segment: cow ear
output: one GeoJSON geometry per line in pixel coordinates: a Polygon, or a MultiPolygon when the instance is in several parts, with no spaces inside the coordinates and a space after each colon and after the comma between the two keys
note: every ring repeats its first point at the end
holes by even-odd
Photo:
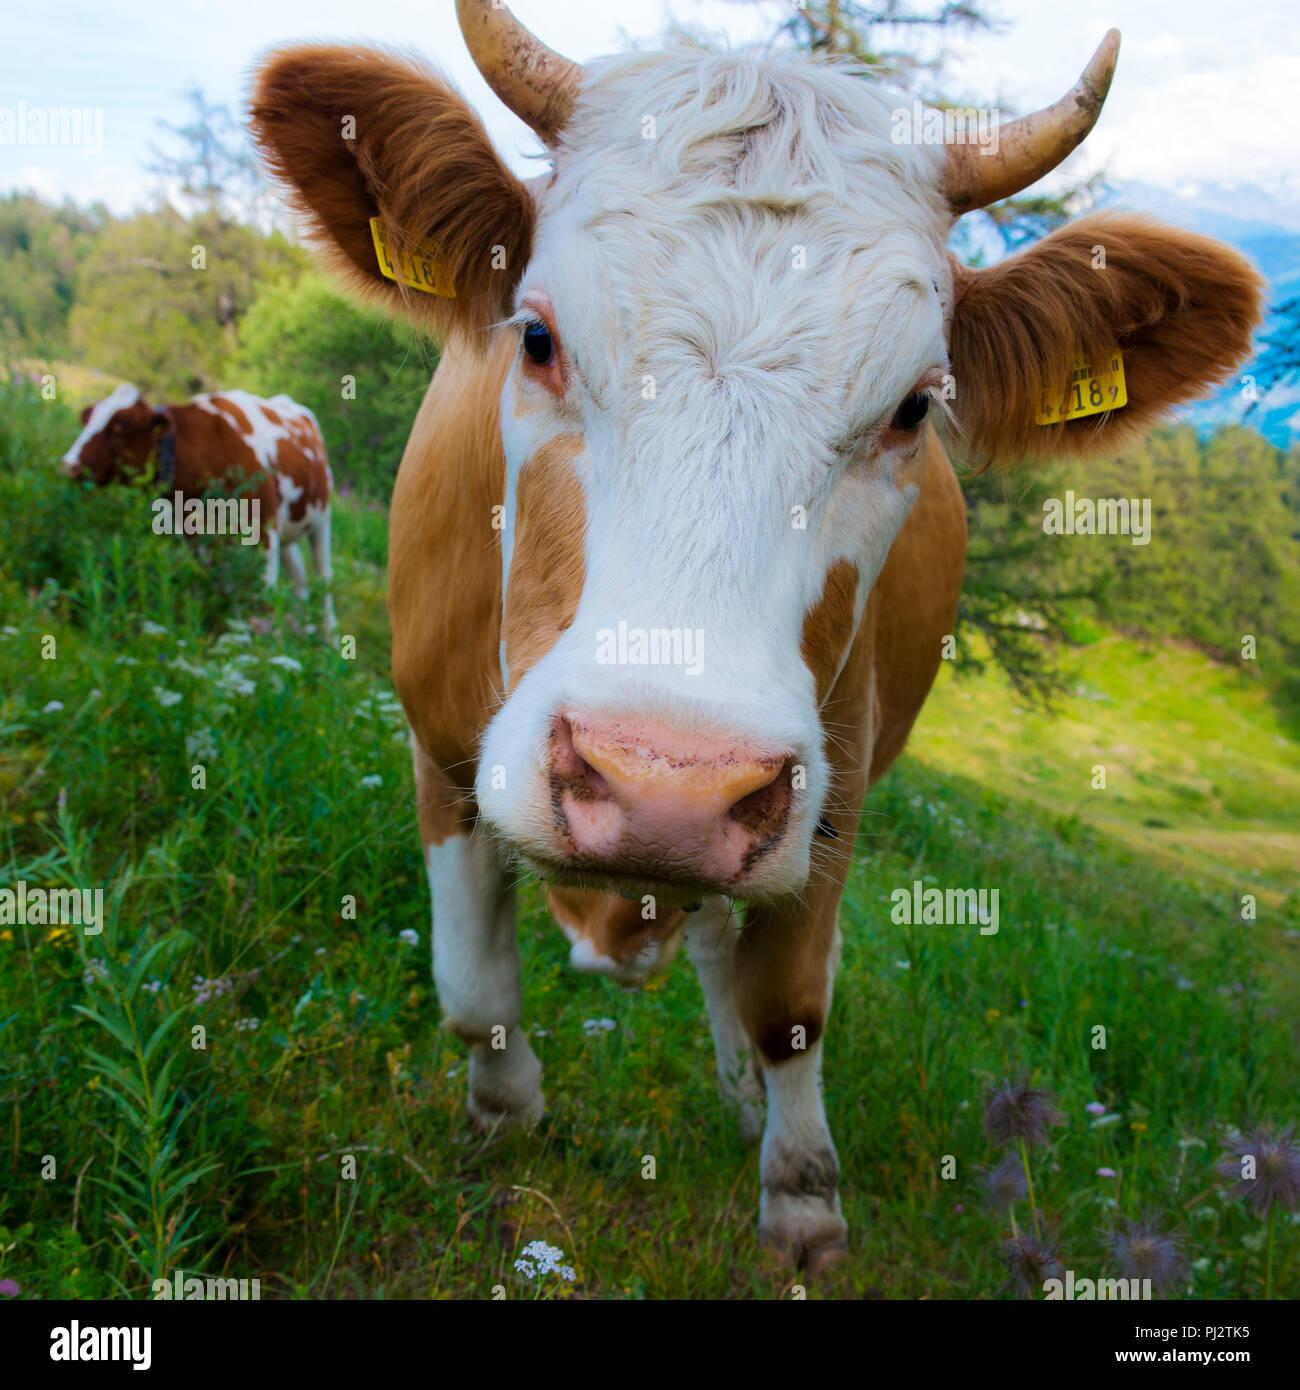
{"type": "Polygon", "coordinates": [[[530,193],[498,157],[479,119],[461,95],[430,69],[381,51],[301,45],[277,52],[260,67],[251,102],[251,126],[266,163],[286,186],[322,259],[365,297],[387,309],[398,311],[442,337],[453,328],[480,330],[509,313],[513,291],[530,255],[535,214],[530,193]],[[432,293],[383,276],[370,219],[380,217],[390,264],[404,263],[448,293],[432,293]]]}
{"type": "Polygon", "coordinates": [[[974,462],[1007,466],[1032,458],[1067,457],[1112,450],[1174,406],[1206,394],[1247,357],[1262,308],[1265,282],[1245,258],[1221,243],[1135,215],[1097,214],[1082,218],[1008,260],[982,270],[954,264],[955,300],[950,341],[958,451],[974,462]],[[1077,359],[1107,365],[1120,349],[1128,403],[1117,409],[1041,425],[1036,422],[1046,400],[1057,406],[1066,396],[1077,359]]]}

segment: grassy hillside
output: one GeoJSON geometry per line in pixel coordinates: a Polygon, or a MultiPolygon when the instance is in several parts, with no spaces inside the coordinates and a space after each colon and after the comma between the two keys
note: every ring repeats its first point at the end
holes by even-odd
{"type": "MultiPolygon", "coordinates": [[[[315,610],[259,591],[256,556],[232,552],[203,562],[181,542],[150,535],[145,496],[79,490],[41,466],[64,446],[69,419],[13,392],[0,406],[0,882],[104,887],[109,923],[97,938],[65,927],[0,927],[0,1274],[27,1296],[140,1294],[174,1267],[261,1279],[264,1297],[489,1297],[499,1283],[514,1297],[776,1297],[791,1286],[756,1241],[757,1159],[719,1108],[700,991],[685,961],[640,994],[575,973],[533,886],[524,891],[525,1026],[545,1066],[550,1112],[538,1133],[484,1139],[466,1128],[464,1046],[440,1031],[428,965],[428,901],[413,818],[407,736],[386,675],[382,513],[341,501],[336,526],[340,628],[359,640],[347,662],[306,631],[315,610]],[[564,1248],[573,1283],[527,1281],[513,1266],[523,1246],[539,1238],[564,1248]]],[[[1191,1265],[1179,1294],[1258,1297],[1269,1257],[1268,1232],[1213,1172],[1239,1126],[1297,1118],[1300,924],[1293,873],[1300,760],[1250,679],[1189,653],[1106,638],[1079,653],[1081,694],[1056,720],[1020,712],[995,677],[942,682],[912,749],[871,800],[843,910],[846,949],[826,1044],[826,1096],[854,1249],[815,1295],[1009,1298],[1001,1247],[1012,1226],[987,1203],[982,1173],[1000,1157],[980,1127],[986,1087],[1023,1071],[1055,1094],[1065,1121],[1031,1157],[1041,1216],[1066,1265],[1085,1278],[1112,1273],[1102,1233],[1120,1217],[1150,1212],[1185,1236],[1191,1265]],[[889,893],[916,880],[999,889],[1000,931],[892,923],[889,893]],[[1238,893],[1260,892],[1259,921],[1242,923],[1238,893]],[[1088,789],[1094,762],[1107,764],[1108,791],[1088,789]]],[[[1300,1293],[1300,1227],[1290,1218],[1273,1231],[1273,1288],[1300,1293]]]]}
{"type": "Polygon", "coordinates": [[[1270,692],[1247,661],[1236,668],[1210,662],[1195,650],[1107,635],[1072,654],[1073,696],[1050,714],[1026,708],[995,669],[978,682],[963,683],[946,669],[923,713],[912,747],[920,761],[937,772],[958,773],[999,789],[1016,802],[1043,805],[1132,847],[1172,873],[1205,877],[1230,891],[1258,893],[1274,904],[1296,890],[1300,857],[1300,746],[1288,736],[1270,692]],[[1093,767],[1105,767],[1105,790],[1093,789],[1093,767]]]}

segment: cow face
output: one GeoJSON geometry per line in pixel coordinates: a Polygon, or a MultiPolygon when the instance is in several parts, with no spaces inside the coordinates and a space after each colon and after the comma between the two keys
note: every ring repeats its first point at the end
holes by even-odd
{"type": "Polygon", "coordinates": [[[98,486],[120,477],[132,476],[145,470],[159,435],[168,426],[167,416],[149,407],[134,386],[122,385],[106,398],[84,409],[81,415],[82,432],[61,460],[61,470],[69,477],[90,476],[98,486]]]}
{"type": "Polygon", "coordinates": [[[717,891],[755,900],[797,892],[808,879],[813,832],[834,796],[825,749],[839,734],[826,708],[872,585],[917,495],[933,419],[950,411],[970,454],[1007,460],[1099,450],[1217,380],[1242,356],[1257,309],[1259,281],[1244,263],[1216,244],[1129,217],[1088,218],[985,272],[953,266],[944,245],[955,215],[1025,188],[1077,146],[1100,112],[1119,46],[1111,33],[1068,98],[1003,130],[998,151],[895,142],[897,101],[846,69],[805,60],[687,52],[621,57],[581,70],[543,48],[499,5],[462,0],[458,7],[474,57],[500,96],[541,133],[554,159],[554,176],[525,187],[505,169],[465,102],[433,74],[383,54],[307,47],[280,54],[262,72],[252,106],[255,132],[334,264],[368,295],[474,347],[514,335],[498,423],[505,456],[500,705],[482,735],[474,795],[484,818],[555,883],[661,897],[670,905],[717,891]],[[1117,415],[1035,426],[1042,390],[1063,391],[1076,354],[1099,355],[1124,348],[1130,404],[1117,415]],[[380,275],[368,225],[379,214],[398,257],[432,246],[449,295],[419,294],[380,275]]]}
{"type": "Polygon", "coordinates": [[[800,887],[829,786],[819,710],[846,658],[867,594],[916,496],[928,421],[947,370],[945,323],[953,295],[934,149],[891,146],[884,102],[843,73],[776,64],[767,80],[782,95],[761,132],[744,129],[754,93],[743,84],[744,64],[687,54],[598,76],[585,87],[550,184],[538,192],[535,252],[520,281],[512,326],[519,343],[500,406],[507,471],[502,658],[507,697],[484,736],[476,792],[486,817],[546,872],[632,892],[780,894],[800,887]],[[608,135],[655,91],[660,135],[646,140],[639,122],[612,146],[608,135]],[[808,139],[807,112],[820,110],[824,140],[808,139]]]}

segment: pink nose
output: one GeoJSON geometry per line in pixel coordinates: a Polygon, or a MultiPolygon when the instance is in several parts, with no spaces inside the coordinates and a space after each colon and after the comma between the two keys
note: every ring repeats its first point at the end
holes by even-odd
{"type": "Polygon", "coordinates": [[[63,474],[69,477],[75,477],[79,475],[81,468],[80,461],[66,457],[61,460],[60,468],[63,474]]]}
{"type": "Polygon", "coordinates": [[[793,758],[789,753],[685,736],[663,725],[641,720],[604,720],[574,712],[555,719],[552,732],[551,787],[576,865],[723,890],[738,883],[757,861],[783,839],[790,808],[793,758]]]}

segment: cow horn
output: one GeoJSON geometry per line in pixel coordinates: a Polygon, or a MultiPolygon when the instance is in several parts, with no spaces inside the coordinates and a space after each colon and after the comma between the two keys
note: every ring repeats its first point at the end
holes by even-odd
{"type": "Polygon", "coordinates": [[[538,39],[498,0],[456,0],[457,19],[468,49],[484,79],[500,99],[548,144],[561,132],[571,112],[582,76],[582,67],[556,53],[538,39]]]}
{"type": "Polygon", "coordinates": [[[1116,68],[1120,41],[1119,30],[1108,31],[1076,85],[1053,105],[1000,127],[996,153],[986,153],[975,144],[949,145],[944,188],[950,208],[958,216],[1018,193],[1055,168],[1086,138],[1098,119],[1116,68]]]}

